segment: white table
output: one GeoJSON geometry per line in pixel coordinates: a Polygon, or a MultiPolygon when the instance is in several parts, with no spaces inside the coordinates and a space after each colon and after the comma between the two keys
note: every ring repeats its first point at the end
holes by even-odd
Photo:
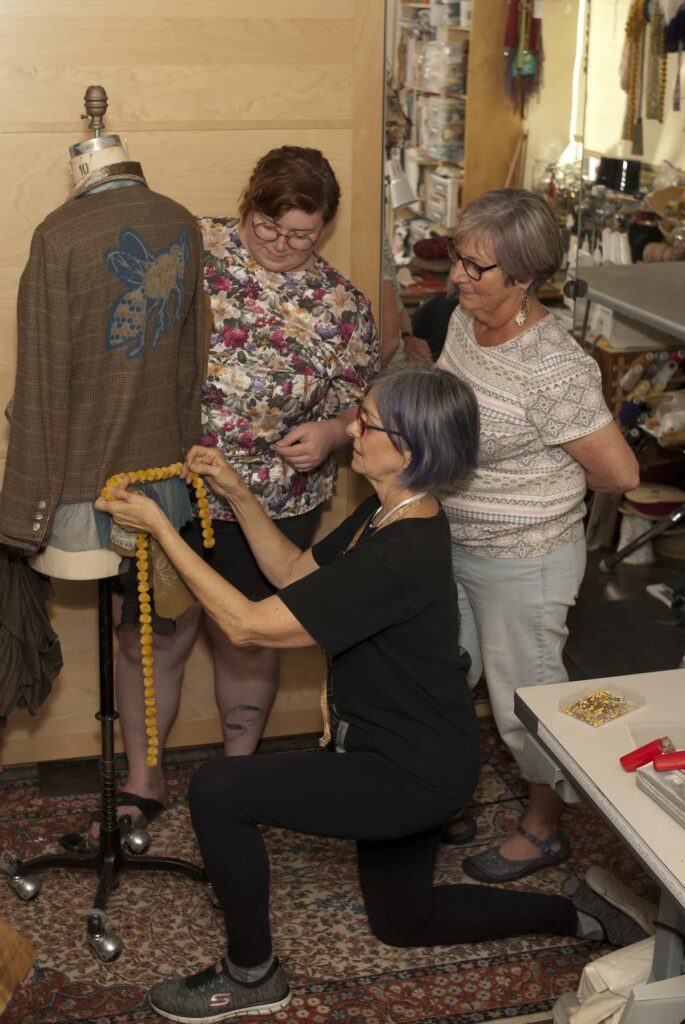
{"type": "MultiPolygon", "coordinates": [[[[598,811],[659,885],[661,892],[659,920],[664,926],[657,929],[651,984],[680,975],[683,961],[683,942],[675,932],[685,933],[685,829],[644,792],[638,789],[634,773],[625,773],[619,762],[619,757],[635,747],[628,730],[630,722],[685,722],[685,670],[677,670],[522,688],[516,691],[516,714],[551,758],[549,780],[553,785],[559,768],[574,788],[598,811]],[[647,702],[643,707],[596,729],[559,711],[559,702],[580,691],[624,686],[644,694],[647,702]]],[[[648,1016],[623,1017],[626,1023],[643,1019],[654,1023],[675,1017],[660,1017],[654,1008],[648,1016]]],[[[685,978],[682,987],[682,1015],[678,1020],[685,1020],[685,978]]],[[[663,730],[651,738],[666,734],[663,730]]]]}
{"type": "Polygon", "coordinates": [[[672,336],[680,341],[685,341],[685,262],[676,262],[662,263],[639,263],[626,266],[610,265],[578,268],[578,280],[586,282],[588,303],[586,308],[583,341],[587,326],[587,319],[591,302],[597,302],[629,317],[672,336]]]}

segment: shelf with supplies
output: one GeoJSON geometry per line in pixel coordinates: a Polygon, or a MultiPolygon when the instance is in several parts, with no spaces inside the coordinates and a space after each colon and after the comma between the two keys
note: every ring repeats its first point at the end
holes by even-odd
{"type": "Polygon", "coordinates": [[[522,122],[507,96],[505,84],[504,41],[508,7],[498,0],[433,0],[429,3],[399,2],[393,68],[393,76],[412,126],[412,138],[403,152],[404,170],[419,199],[415,211],[449,230],[455,226],[458,210],[476,196],[489,189],[506,184],[522,138],[522,122]]]}

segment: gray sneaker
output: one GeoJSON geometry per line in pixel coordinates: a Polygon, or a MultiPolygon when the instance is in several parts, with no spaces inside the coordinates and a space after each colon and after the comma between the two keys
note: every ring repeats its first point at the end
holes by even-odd
{"type": "Polygon", "coordinates": [[[239,983],[233,979],[224,960],[188,977],[179,977],[158,982],[149,992],[149,1001],[154,1010],[162,1016],[181,1024],[212,1024],[244,1015],[257,1016],[268,1016],[286,1007],[292,998],[288,982],[276,958],[264,977],[253,984],[239,983]]]}
{"type": "MultiPolygon", "coordinates": [[[[609,943],[619,947],[631,945],[649,937],[641,917],[636,915],[630,906],[619,906],[614,899],[614,893],[602,894],[593,889],[587,880],[582,880],[572,877],[564,884],[564,893],[569,897],[575,909],[588,915],[600,924],[609,943]]],[[[615,884],[619,885],[618,880],[614,879],[615,884]]],[[[640,902],[646,905],[645,900],[640,902]]]]}

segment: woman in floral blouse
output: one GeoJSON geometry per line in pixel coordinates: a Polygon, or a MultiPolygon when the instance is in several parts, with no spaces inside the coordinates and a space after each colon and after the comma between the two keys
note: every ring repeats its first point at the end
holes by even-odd
{"type": "MultiPolygon", "coordinates": [[[[330,164],[318,150],[288,146],[268,152],[256,165],[240,200],[240,218],[200,218],[205,245],[205,285],[211,300],[213,319],[208,376],[203,389],[203,445],[220,448],[285,535],[305,550],[310,544],[322,505],[333,493],[336,469],[333,451],[347,442],[346,427],[379,366],[378,343],[369,304],[361,293],[314,250],[324,239],[338,207],[340,189],[330,164]]],[[[272,702],[277,681],[277,652],[260,648],[236,649],[208,616],[205,621],[213,652],[216,690],[227,754],[248,754],[255,749],[272,702]]],[[[120,712],[129,767],[128,785],[120,806],[139,825],[144,825],[163,810],[164,787],[161,768],[147,766],[142,688],[136,634],[121,635],[117,680],[120,712]]],[[[217,543],[206,560],[250,600],[259,600],[275,592],[259,569],[228,504],[212,494],[209,501],[217,543]]],[[[155,637],[158,735],[162,747],[178,707],[184,663],[193,643],[202,611],[196,604],[177,619],[174,634],[155,637]]],[[[184,538],[202,552],[198,521],[185,529],[184,538]]]]}

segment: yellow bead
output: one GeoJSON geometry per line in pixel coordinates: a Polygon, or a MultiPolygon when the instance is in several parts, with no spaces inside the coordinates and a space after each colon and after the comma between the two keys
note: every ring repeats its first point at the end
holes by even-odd
{"type": "Polygon", "coordinates": [[[152,634],[152,626],[148,624],[149,625],[141,625],[140,630],[141,636],[148,636],[152,634]]]}
{"type": "Polygon", "coordinates": [[[142,672],[145,679],[153,677],[154,673],[154,668],[151,666],[143,666],[142,672]]]}
{"type": "Polygon", "coordinates": [[[214,538],[204,538],[203,541],[203,547],[207,549],[213,548],[216,542],[214,538]]]}
{"type": "Polygon", "coordinates": [[[146,656],[142,656],[141,662],[144,667],[151,667],[154,663],[154,659],[150,656],[144,655],[146,656]]]}
{"type": "Polygon", "coordinates": [[[206,488],[201,484],[195,487],[196,498],[199,499],[206,497],[207,493],[206,488]]]}
{"type": "Polygon", "coordinates": [[[147,766],[152,767],[157,767],[155,766],[159,763],[158,762],[157,758],[153,756],[149,756],[146,758],[146,762],[147,766]]]}
{"type": "Polygon", "coordinates": [[[144,581],[140,581],[138,585],[138,589],[139,593],[148,593],[150,589],[150,584],[144,581]]]}
{"type": "Polygon", "coordinates": [[[139,582],[147,582],[149,579],[149,572],[146,570],[139,570],[137,573],[137,578],[139,582]]]}
{"type": "Polygon", "coordinates": [[[157,736],[158,732],[156,726],[152,725],[146,727],[146,734],[150,737],[157,736]]]}
{"type": "Polygon", "coordinates": [[[205,497],[203,497],[198,499],[197,503],[200,513],[208,508],[208,499],[205,497]]]}

